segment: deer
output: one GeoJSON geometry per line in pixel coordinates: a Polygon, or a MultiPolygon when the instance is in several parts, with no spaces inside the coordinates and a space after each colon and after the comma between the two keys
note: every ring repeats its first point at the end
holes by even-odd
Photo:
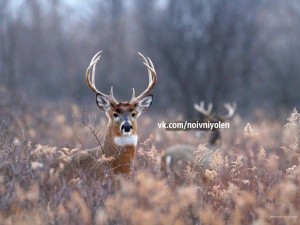
{"type": "Polygon", "coordinates": [[[106,128],[103,146],[102,145],[103,154],[107,157],[111,157],[114,159],[109,163],[111,168],[115,174],[126,174],[130,173],[132,164],[136,157],[136,149],[138,138],[137,131],[138,129],[137,118],[152,105],[153,97],[150,93],[154,87],[157,81],[157,75],[153,63],[149,57],[144,57],[140,52],[139,54],[143,60],[143,64],[147,67],[149,81],[148,86],[140,95],[135,96],[135,88],[132,89],[132,97],[130,101],[124,101],[120,102],[115,99],[113,92],[113,85],[111,88],[109,95],[105,94],[96,88],[95,81],[95,71],[97,63],[101,57],[101,51],[94,55],[86,71],[86,81],[88,86],[96,95],[96,103],[99,109],[105,113],[108,119],[108,123],[106,128]]]}
{"type": "MultiPolygon", "coordinates": [[[[161,159],[161,169],[164,173],[171,174],[175,175],[175,181],[180,182],[183,175],[188,166],[192,169],[200,173],[201,177],[205,180],[205,170],[210,168],[210,158],[214,153],[216,149],[216,146],[220,144],[221,140],[221,134],[219,128],[210,135],[208,148],[204,147],[207,151],[204,157],[200,163],[196,161],[196,154],[197,148],[193,146],[187,145],[176,145],[169,148],[162,154],[161,159]]],[[[200,104],[194,104],[195,110],[201,113],[204,117],[202,122],[206,122],[208,121],[213,122],[217,122],[219,121],[224,122],[230,119],[234,116],[236,109],[236,103],[224,103],[224,107],[227,109],[228,113],[225,115],[220,115],[214,112],[212,114],[213,104],[209,102],[207,110],[205,109],[205,105],[203,101],[201,101],[200,104]]]]}
{"type": "MultiPolygon", "coordinates": [[[[143,60],[143,64],[147,67],[149,83],[147,87],[140,95],[136,96],[134,87],[132,90],[132,96],[130,101],[117,101],[113,92],[113,86],[111,86],[110,93],[106,94],[97,89],[95,82],[95,74],[97,62],[100,60],[102,51],[98,51],[92,58],[88,67],[87,67],[85,79],[88,86],[96,96],[96,106],[107,115],[108,121],[104,134],[104,143],[99,143],[98,147],[84,150],[74,149],[70,151],[60,151],[62,155],[60,163],[62,163],[65,169],[64,176],[69,178],[74,177],[74,172],[79,168],[89,173],[94,174],[98,177],[104,174],[100,171],[94,171],[100,168],[96,165],[103,162],[108,164],[109,171],[112,171],[113,174],[130,174],[132,171],[132,166],[135,159],[137,150],[136,149],[138,138],[138,126],[137,119],[142,113],[149,109],[152,104],[153,95],[149,93],[153,90],[157,82],[157,75],[153,63],[149,57],[146,57],[139,53],[143,60]]],[[[52,167],[57,167],[57,163],[52,167]]]]}

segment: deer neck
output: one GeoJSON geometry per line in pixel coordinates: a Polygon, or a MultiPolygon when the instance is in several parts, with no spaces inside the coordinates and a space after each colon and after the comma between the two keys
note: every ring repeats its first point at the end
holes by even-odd
{"type": "Polygon", "coordinates": [[[110,165],[112,169],[115,174],[128,174],[131,172],[132,164],[136,156],[136,150],[137,140],[138,138],[136,133],[134,133],[130,135],[121,135],[113,129],[112,130],[112,126],[108,126],[104,142],[103,150],[106,157],[111,157],[115,158],[110,162],[110,165]]]}

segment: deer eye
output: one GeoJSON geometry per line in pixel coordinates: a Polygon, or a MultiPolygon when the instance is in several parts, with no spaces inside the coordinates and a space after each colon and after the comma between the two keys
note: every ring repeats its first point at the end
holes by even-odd
{"type": "Polygon", "coordinates": [[[134,118],[136,115],[136,113],[132,113],[131,116],[134,118]]]}
{"type": "Polygon", "coordinates": [[[113,113],[113,117],[116,118],[118,118],[118,114],[117,113],[113,113]]]}

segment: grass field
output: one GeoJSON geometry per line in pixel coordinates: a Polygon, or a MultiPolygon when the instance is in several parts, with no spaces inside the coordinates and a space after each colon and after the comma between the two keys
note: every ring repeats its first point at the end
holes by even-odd
{"type": "MultiPolygon", "coordinates": [[[[102,140],[107,120],[101,113],[101,117],[90,114],[76,105],[69,104],[49,105],[38,107],[42,110],[26,109],[17,114],[1,112],[7,116],[0,126],[0,224],[141,224],[145,225],[174,224],[178,225],[197,224],[300,224],[300,150],[298,144],[300,125],[300,116],[295,108],[285,123],[261,119],[250,124],[237,116],[231,122],[231,129],[222,130],[222,144],[210,160],[212,167],[205,171],[205,180],[201,179],[203,175],[187,166],[178,183],[175,176],[162,173],[159,160],[162,153],[170,146],[183,143],[195,146],[198,159],[208,150],[206,145],[208,133],[200,138],[196,136],[194,131],[184,132],[171,132],[157,128],[157,121],[165,119],[163,115],[158,118],[151,117],[151,112],[141,117],[139,123],[139,132],[138,155],[133,167],[133,173],[128,176],[115,176],[109,173],[99,177],[92,171],[87,173],[79,168],[74,168],[75,178],[70,181],[64,177],[64,165],[60,164],[55,168],[51,167],[64,155],[68,155],[74,147],[80,150],[97,146],[102,140]]],[[[95,159],[95,170],[105,170],[105,161],[95,159]]]]}

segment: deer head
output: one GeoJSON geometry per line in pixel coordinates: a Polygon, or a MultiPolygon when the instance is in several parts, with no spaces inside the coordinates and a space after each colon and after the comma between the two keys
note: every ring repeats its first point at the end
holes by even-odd
{"type": "Polygon", "coordinates": [[[231,103],[225,103],[223,104],[226,109],[227,109],[228,113],[224,115],[221,115],[215,112],[212,112],[213,107],[213,103],[209,103],[207,109],[205,109],[205,105],[203,101],[201,101],[200,104],[196,104],[195,102],[194,106],[195,110],[201,113],[205,118],[205,120],[208,120],[212,122],[219,121],[224,122],[231,119],[234,115],[236,110],[236,104],[235,102],[231,103]]]}
{"type": "MultiPolygon", "coordinates": [[[[201,101],[200,104],[196,104],[195,102],[194,106],[195,110],[201,113],[204,117],[204,121],[217,122],[219,121],[224,122],[229,120],[234,116],[236,109],[236,103],[225,103],[223,104],[226,109],[227,109],[228,113],[224,115],[221,115],[215,112],[212,112],[213,107],[213,103],[209,103],[207,109],[205,109],[205,105],[203,101],[201,101]]],[[[219,129],[217,129],[210,134],[209,140],[209,144],[211,147],[220,145],[221,141],[221,133],[219,129]]]]}

